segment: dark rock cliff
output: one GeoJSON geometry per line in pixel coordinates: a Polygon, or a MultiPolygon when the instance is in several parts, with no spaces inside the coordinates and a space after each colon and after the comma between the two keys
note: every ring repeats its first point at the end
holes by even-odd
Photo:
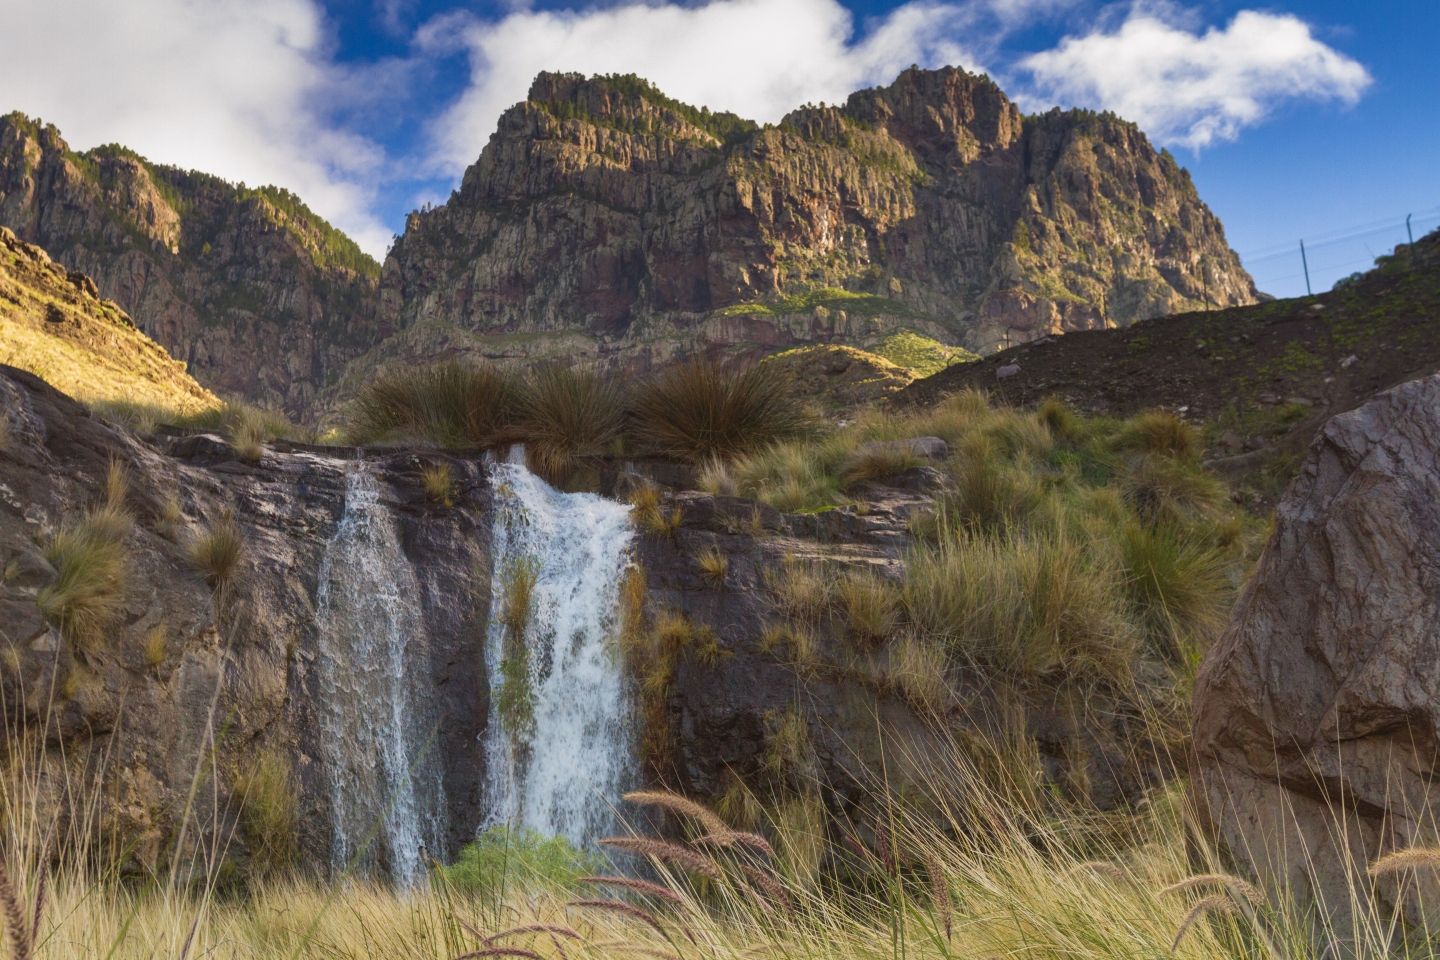
{"type": "Polygon", "coordinates": [[[14,113],[0,117],[0,223],[62,262],[93,277],[102,295],[118,303],[143,331],[188,365],[189,372],[212,391],[283,409],[293,417],[304,417],[316,392],[335,380],[344,364],[381,340],[386,332],[375,320],[378,266],[348,238],[311,212],[295,196],[277,188],[248,189],[206,174],[151,163],[114,144],[82,153],[73,153],[56,128],[14,113]]]}
{"type": "Polygon", "coordinates": [[[906,71],[891,86],[857,92],[842,106],[803,106],[772,128],[678,104],[638,78],[540,74],[525,101],[507,111],[483,153],[446,205],[411,215],[381,274],[381,317],[405,332],[379,356],[472,352],[501,357],[575,355],[641,367],[694,348],[731,353],[817,340],[861,343],[885,329],[904,327],[982,351],[1052,333],[1112,326],[1202,305],[1252,303],[1256,289],[1184,170],[1128,122],[1083,111],[1024,117],[991,80],[948,68],[906,71]]]}
{"type": "MultiPolygon", "coordinates": [[[[0,646],[0,688],[10,736],[36,732],[47,746],[43,790],[59,805],[66,761],[101,773],[105,787],[94,827],[135,846],[129,869],[150,870],[173,854],[175,828],[198,770],[216,795],[197,808],[201,832],[191,842],[228,836],[239,808],[231,789],[250,761],[265,750],[289,759],[298,783],[302,856],[310,865],[328,862],[336,814],[323,741],[327,696],[340,695],[322,688],[319,579],[326,550],[346,510],[348,461],[314,453],[268,450],[258,463],[245,463],[217,436],[154,438],[149,444],[110,427],[30,374],[0,366],[0,646]],[[100,638],[80,645],[47,621],[39,601],[57,576],[43,549],[57,530],[107,498],[107,473],[115,462],[131,477],[126,502],[135,521],[123,536],[126,571],[122,608],[100,638]],[[228,596],[218,602],[186,555],[202,533],[233,514],[247,546],[228,596]]],[[[426,725],[413,739],[430,747],[414,753],[415,776],[437,785],[435,831],[421,837],[431,855],[444,859],[472,837],[479,822],[484,755],[477,737],[484,729],[490,700],[482,647],[489,613],[488,590],[473,590],[476,577],[488,584],[490,487],[479,463],[453,460],[458,502],[452,507],[428,503],[420,489],[421,459],[401,454],[367,460],[407,565],[414,569],[421,629],[405,639],[404,666],[419,692],[413,711],[426,725]]],[[[343,703],[349,714],[392,710],[393,704],[343,703]]],[[[230,853],[244,864],[248,837],[237,831],[230,853]]],[[[394,856],[381,839],[378,863],[394,856]]]]}

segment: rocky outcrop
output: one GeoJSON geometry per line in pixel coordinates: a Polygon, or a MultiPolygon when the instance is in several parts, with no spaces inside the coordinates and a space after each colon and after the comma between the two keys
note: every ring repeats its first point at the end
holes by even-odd
{"type": "Polygon", "coordinates": [[[900,327],[982,351],[1052,333],[1118,325],[1199,305],[1251,303],[1256,289],[1184,170],[1124,120],[1081,111],[1024,117],[991,80],[950,69],[905,71],[891,86],[857,92],[842,107],[805,106],[770,128],[678,104],[638,78],[540,74],[524,102],[506,111],[486,148],[446,204],[411,215],[381,274],[381,317],[399,329],[427,325],[468,330],[483,339],[469,349],[494,356],[545,355],[557,334],[584,335],[586,358],[641,368],[681,351],[764,352],[804,342],[842,342],[862,347],[900,327]]]}
{"type": "Polygon", "coordinates": [[[1329,920],[1332,934],[1345,941],[1357,935],[1353,905],[1398,911],[1409,923],[1421,922],[1421,896],[1434,903],[1435,875],[1429,868],[1386,875],[1373,885],[1365,870],[1377,857],[1413,845],[1436,846],[1435,772],[1440,744],[1440,445],[1440,375],[1404,384],[1329,422],[1314,440],[1299,476],[1276,510],[1276,528],[1220,640],[1203,662],[1196,685],[1194,722],[1195,792],[1225,849],[1277,898],[1288,893],[1329,920]]]}
{"type": "Polygon", "coordinates": [[[744,498],[682,491],[667,498],[663,507],[679,514],[673,533],[644,535],[635,556],[647,584],[646,617],[690,624],[689,649],[680,654],[658,709],[643,709],[646,776],[735,812],[738,785],[767,804],[815,791],[832,812],[870,830],[884,791],[926,798],[960,768],[951,766],[960,752],[972,763],[1012,763],[1016,781],[1070,792],[1107,809],[1138,800],[1165,774],[1160,750],[1146,740],[1144,709],[1101,689],[1014,684],[978,668],[938,665],[950,689],[926,698],[906,676],[912,671],[903,630],[870,641],[849,631],[832,598],[803,625],[790,617],[780,584],[795,571],[832,583],[858,572],[898,581],[912,543],[910,520],[933,507],[932,494],[944,475],[923,465],[855,491],[864,506],[789,515],[744,498]]]}
{"type": "Polygon", "coordinates": [[[219,406],[219,399],[199,385],[179,362],[143,333],[114,302],[100,297],[93,279],[53,261],[43,249],[20,240],[8,228],[0,227],[0,361],[33,372],[64,392],[90,400],[115,400],[161,406],[187,414],[219,406]]]}
{"type": "MultiPolygon", "coordinates": [[[[44,744],[41,784],[63,815],[63,779],[89,768],[104,784],[93,798],[96,834],[135,844],[127,869],[149,872],[175,854],[176,829],[195,776],[205,778],[204,803],[195,806],[189,842],[216,845],[243,866],[257,841],[243,824],[229,841],[240,806],[233,787],[258,755],[279,755],[292,771],[299,799],[299,842],[304,863],[327,864],[339,818],[337,796],[353,806],[356,789],[398,789],[394,758],[357,753],[364,745],[336,743],[335,717],[383,717],[382,727],[405,723],[425,728],[404,733],[415,780],[429,785],[416,838],[441,860],[473,836],[479,821],[484,759],[480,742],[490,702],[483,653],[489,591],[472,589],[476,577],[488,583],[490,486],[480,463],[447,460],[455,481],[452,507],[427,500],[419,484],[428,459],[402,453],[355,463],[323,453],[270,449],[252,464],[215,436],[157,437],[147,444],[90,416],[85,409],[25,372],[0,366],[0,641],[6,654],[0,669],[9,744],[44,744]],[[108,497],[106,480],[113,462],[130,477],[123,502],[134,522],[119,529],[125,573],[120,607],[104,630],[83,642],[55,625],[56,604],[44,594],[58,576],[46,551],[56,532],[108,497]],[[370,558],[359,553],[381,524],[396,547],[395,569],[377,571],[379,604],[408,602],[416,613],[394,662],[348,635],[373,628],[339,618],[337,595],[370,558]],[[232,515],[245,543],[245,553],[223,595],[212,591],[190,559],[191,547],[232,515]],[[357,679],[325,674],[335,643],[353,642],[355,672],[403,672],[414,695],[409,704],[343,701],[365,697],[357,679]],[[326,566],[326,554],[353,502],[350,491],[357,468],[374,477],[376,514],[351,523],[361,529],[342,543],[347,555],[326,566]],[[386,600],[385,588],[406,581],[414,595],[386,600]],[[328,600],[322,599],[322,576],[329,569],[328,600]]],[[[393,849],[387,825],[368,858],[383,867],[419,851],[393,849]]]]}
{"type": "Polygon", "coordinates": [[[289,192],[275,187],[245,188],[206,174],[151,163],[115,144],[80,153],[72,152],[55,127],[14,112],[0,118],[0,223],[62,262],[93,277],[101,295],[113,300],[209,389],[304,417],[316,392],[336,379],[345,363],[372,347],[388,332],[375,319],[378,264],[289,192]]]}

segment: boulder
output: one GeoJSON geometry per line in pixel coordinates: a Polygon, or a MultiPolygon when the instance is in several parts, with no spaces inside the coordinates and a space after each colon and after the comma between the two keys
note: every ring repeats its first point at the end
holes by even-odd
{"type": "Polygon", "coordinates": [[[1365,870],[1378,857],[1410,845],[1436,845],[1435,777],[1440,729],[1440,383],[1439,375],[1398,386],[1326,424],[1312,444],[1300,475],[1277,508],[1275,529],[1219,643],[1205,657],[1195,685],[1193,790],[1204,819],[1229,855],[1275,897],[1287,892],[1343,942],[1352,939],[1363,914],[1373,909],[1421,922],[1420,891],[1437,904],[1434,871],[1421,870],[1370,880],[1365,870]]]}

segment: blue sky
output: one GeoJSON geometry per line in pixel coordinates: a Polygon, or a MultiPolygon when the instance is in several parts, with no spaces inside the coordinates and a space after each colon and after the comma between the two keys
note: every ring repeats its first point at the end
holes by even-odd
{"type": "Polygon", "coordinates": [[[593,3],[396,0],[0,0],[0,109],[18,109],[56,123],[77,149],[118,140],[152,158],[251,182],[289,186],[378,257],[414,206],[443,200],[486,141],[498,112],[521,97],[538,68],[640,73],[678,98],[772,122],[804,100],[841,100],[851,89],[887,81],[911,62],[987,70],[1027,110],[1073,105],[1111,109],[1137,122],[1186,165],[1263,289],[1282,296],[1305,292],[1297,243],[1307,240],[1312,285],[1318,292],[1404,239],[1403,216],[1413,212],[1417,235],[1440,225],[1440,57],[1440,3],[1232,2],[1217,0],[887,0],[707,0],[593,3]]]}

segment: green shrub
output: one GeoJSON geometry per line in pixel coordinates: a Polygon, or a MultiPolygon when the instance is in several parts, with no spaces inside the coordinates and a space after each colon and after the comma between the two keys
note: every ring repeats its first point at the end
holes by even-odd
{"type": "Polygon", "coordinates": [[[789,392],[782,375],[763,364],[744,372],[700,358],[671,367],[637,389],[632,404],[635,439],[642,445],[659,453],[699,464],[716,457],[733,457],[805,432],[810,426],[809,417],[789,392]]]}
{"type": "Polygon", "coordinates": [[[514,439],[517,388],[509,374],[490,366],[469,366],[453,361],[423,366],[396,366],[381,372],[357,394],[347,417],[348,441],[356,444],[394,442],[426,444],[447,448],[488,447],[514,439]]]}
{"type": "Polygon", "coordinates": [[[553,365],[545,365],[531,372],[521,383],[518,396],[518,427],[526,445],[527,459],[536,472],[552,482],[561,482],[569,472],[577,456],[603,453],[620,437],[625,417],[624,393],[618,381],[610,376],[553,365]]]}
{"type": "Polygon", "coordinates": [[[563,836],[547,837],[529,829],[517,830],[504,825],[488,828],[475,842],[465,846],[454,863],[441,869],[443,880],[459,890],[491,902],[513,892],[530,893],[567,890],[574,887],[579,878],[597,872],[605,862],[600,856],[578,849],[563,836]]]}

